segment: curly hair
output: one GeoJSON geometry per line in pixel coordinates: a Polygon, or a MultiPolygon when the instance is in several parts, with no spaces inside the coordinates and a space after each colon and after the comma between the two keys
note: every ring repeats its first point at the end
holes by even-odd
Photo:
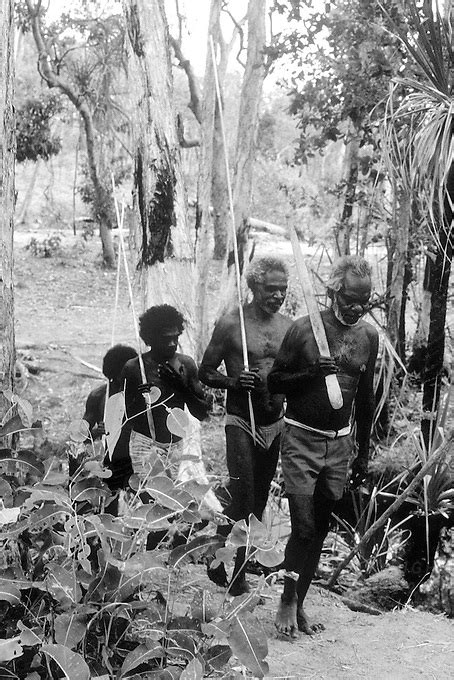
{"type": "Polygon", "coordinates": [[[356,256],[349,255],[347,256],[343,256],[333,263],[327,285],[328,292],[338,292],[343,286],[345,282],[345,278],[348,272],[352,272],[356,276],[363,278],[367,277],[371,278],[372,272],[370,264],[361,256],[356,256]]]}
{"type": "Polygon", "coordinates": [[[130,359],[135,358],[138,354],[134,348],[123,344],[117,344],[109,349],[104,356],[102,367],[103,374],[110,380],[114,380],[119,377],[125,363],[130,359]]]}
{"type": "Polygon", "coordinates": [[[139,335],[146,344],[150,345],[154,338],[161,334],[164,329],[176,327],[180,333],[183,332],[185,319],[181,313],[172,306],[165,304],[152,306],[142,314],[139,319],[139,335]]]}
{"type": "Polygon", "coordinates": [[[262,283],[266,274],[271,271],[281,271],[288,278],[288,269],[286,264],[281,258],[274,256],[264,256],[252,260],[246,270],[245,276],[248,287],[252,290],[255,285],[259,283],[262,283]]]}

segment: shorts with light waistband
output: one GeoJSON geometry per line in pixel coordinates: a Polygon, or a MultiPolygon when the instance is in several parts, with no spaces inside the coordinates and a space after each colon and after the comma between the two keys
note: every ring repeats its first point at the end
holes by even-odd
{"type": "Polygon", "coordinates": [[[352,437],[348,435],[331,438],[285,423],[281,444],[281,452],[282,470],[286,493],[294,495],[313,495],[316,485],[325,496],[333,500],[338,500],[342,497],[347,475],[349,461],[352,451],[352,437]]]}

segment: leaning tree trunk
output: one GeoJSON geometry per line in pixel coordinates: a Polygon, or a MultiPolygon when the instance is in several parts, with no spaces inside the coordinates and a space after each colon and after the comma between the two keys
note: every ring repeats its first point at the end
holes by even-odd
{"type": "Polygon", "coordinates": [[[95,154],[96,134],[91,111],[86,101],[84,93],[78,91],[58,73],[51,68],[51,56],[43,36],[41,21],[41,2],[35,5],[32,0],[26,0],[26,3],[35,44],[38,51],[38,57],[39,73],[50,88],[56,88],[66,96],[76,108],[82,120],[85,134],[87,156],[90,179],[93,185],[94,197],[94,215],[99,224],[104,263],[111,268],[115,263],[115,254],[109,221],[110,207],[112,203],[110,192],[103,185],[100,179],[95,154]]]}
{"type": "MultiPolygon", "coordinates": [[[[256,135],[259,118],[259,110],[265,73],[264,52],[266,35],[265,28],[265,18],[266,4],[265,0],[249,0],[247,17],[248,37],[246,66],[241,91],[233,180],[233,198],[240,270],[242,271],[247,250],[249,231],[249,219],[252,191],[253,169],[256,147],[256,135]]],[[[220,307],[221,313],[236,301],[235,289],[236,283],[233,244],[230,243],[227,259],[224,289],[226,293],[220,307]]]]}
{"type": "Polygon", "coordinates": [[[4,415],[9,405],[4,395],[5,390],[11,390],[13,386],[15,350],[14,331],[13,263],[14,170],[15,136],[15,125],[13,109],[14,81],[14,26],[13,22],[14,12],[14,0],[0,0],[0,157],[1,170],[0,187],[0,222],[1,226],[0,285],[0,417],[4,415]]]}
{"type": "Polygon", "coordinates": [[[423,415],[421,428],[426,447],[429,448],[436,430],[435,421],[438,410],[444,359],[446,310],[453,249],[452,239],[454,194],[454,166],[451,165],[443,208],[442,223],[437,244],[436,257],[432,274],[432,286],[430,322],[427,351],[423,380],[423,415]]]}

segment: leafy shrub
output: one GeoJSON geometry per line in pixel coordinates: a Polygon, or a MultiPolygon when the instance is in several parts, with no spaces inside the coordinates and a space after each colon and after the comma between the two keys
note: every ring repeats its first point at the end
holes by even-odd
{"type": "Polygon", "coordinates": [[[26,247],[33,256],[46,258],[55,257],[61,253],[61,237],[57,234],[53,235],[40,240],[34,237],[32,237],[26,247]]]}
{"type": "Polygon", "coordinates": [[[18,110],[16,116],[16,157],[18,164],[27,160],[35,162],[39,159],[47,160],[61,151],[61,138],[51,134],[50,123],[53,116],[61,110],[61,102],[57,97],[51,95],[40,99],[30,98],[18,110]]]}
{"type": "MultiPolygon", "coordinates": [[[[240,522],[233,526],[231,545],[220,546],[217,538],[198,531],[203,500],[208,487],[193,480],[180,484],[169,477],[166,462],[157,456],[151,460],[150,475],[143,481],[133,474],[128,493],[121,492],[122,513],[116,517],[111,510],[115,497],[106,483],[111,473],[102,464],[101,441],[86,445],[87,430],[73,425],[68,448],[71,474],[57,458],[41,461],[33,451],[3,448],[0,453],[0,494],[4,502],[0,514],[0,541],[3,547],[0,569],[0,600],[2,616],[0,648],[0,669],[5,677],[82,680],[97,677],[155,677],[182,678],[225,677],[226,665],[233,653],[256,676],[263,677],[268,668],[265,659],[267,652],[266,639],[253,609],[258,600],[256,593],[242,596],[215,612],[204,590],[185,583],[188,564],[211,554],[226,561],[238,545],[255,546],[256,556],[266,564],[279,562],[283,555],[276,552],[261,521],[240,522]],[[145,550],[149,532],[162,532],[162,538],[155,549],[145,550]],[[171,540],[178,533],[187,539],[174,548],[171,540]],[[186,599],[186,605],[177,604],[177,592],[186,599]]],[[[14,428],[30,425],[31,415],[24,401],[13,403],[14,428]]],[[[5,423],[1,434],[11,432],[5,423]]]]}

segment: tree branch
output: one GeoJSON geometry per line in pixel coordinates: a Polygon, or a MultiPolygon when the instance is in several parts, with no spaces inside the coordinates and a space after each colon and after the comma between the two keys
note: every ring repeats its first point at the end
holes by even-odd
{"type": "Polygon", "coordinates": [[[170,43],[174,51],[175,56],[179,63],[179,65],[185,72],[187,77],[190,94],[190,101],[188,106],[193,113],[200,125],[201,123],[202,117],[200,101],[201,97],[199,85],[190,61],[185,57],[181,48],[181,43],[170,35],[170,43]]]}

